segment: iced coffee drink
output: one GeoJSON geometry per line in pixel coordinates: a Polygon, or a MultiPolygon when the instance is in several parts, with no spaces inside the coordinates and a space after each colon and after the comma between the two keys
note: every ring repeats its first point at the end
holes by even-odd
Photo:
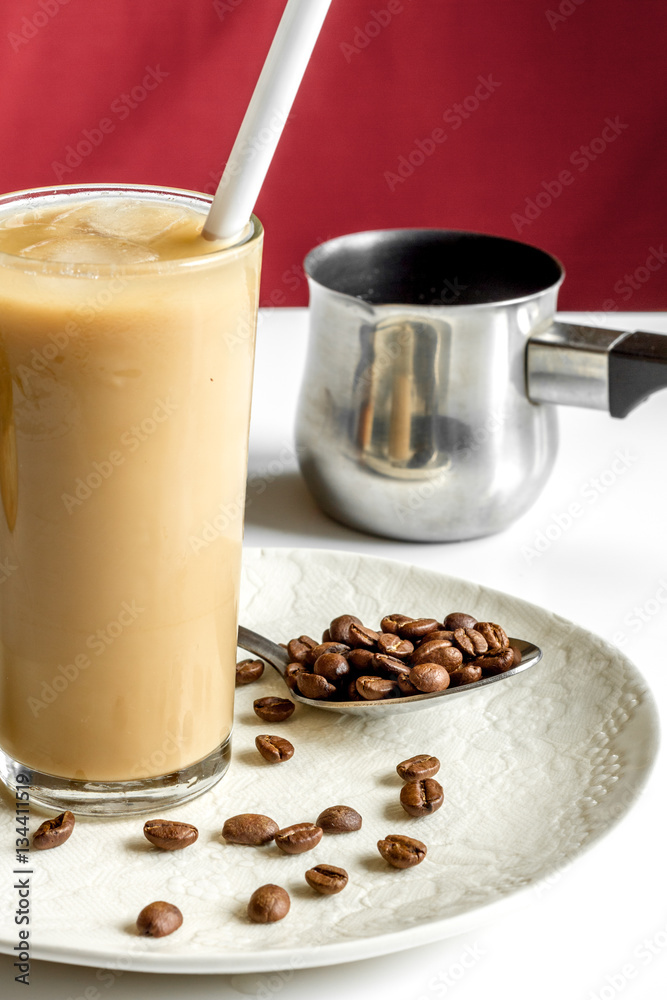
{"type": "Polygon", "coordinates": [[[32,771],[34,799],[86,811],[121,812],[184,799],[213,783],[226,767],[233,712],[238,594],[251,390],[262,232],[256,218],[234,246],[224,247],[200,237],[209,201],[187,193],[125,187],[58,191],[0,198],[0,746],[3,778],[10,783],[18,767],[32,771]]]}

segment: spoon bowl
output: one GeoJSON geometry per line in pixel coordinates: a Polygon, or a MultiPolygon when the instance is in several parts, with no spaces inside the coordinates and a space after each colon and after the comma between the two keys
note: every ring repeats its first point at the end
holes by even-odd
{"type": "MultiPolygon", "coordinates": [[[[527,640],[510,638],[510,643],[521,649],[522,659],[520,664],[502,673],[482,678],[478,681],[436,692],[380,700],[338,701],[319,699],[309,699],[290,689],[289,694],[296,702],[325,711],[356,715],[372,712],[376,713],[397,714],[432,707],[433,699],[453,698],[510,678],[536,665],[542,658],[542,649],[527,640]]],[[[265,660],[279,673],[285,682],[285,671],[289,660],[285,649],[263,636],[240,625],[238,631],[238,645],[243,649],[265,660]]]]}

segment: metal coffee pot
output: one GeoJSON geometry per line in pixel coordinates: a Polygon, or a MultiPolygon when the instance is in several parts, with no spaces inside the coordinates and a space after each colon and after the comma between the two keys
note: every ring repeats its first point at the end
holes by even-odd
{"type": "Polygon", "coordinates": [[[558,438],[556,403],[602,409],[622,418],[651,393],[667,385],[667,336],[569,325],[554,321],[558,290],[565,276],[561,264],[549,253],[517,241],[470,232],[408,229],[358,233],[331,240],[312,251],[304,261],[310,289],[310,344],[297,415],[297,449],[303,476],[321,508],[335,519],[366,532],[409,541],[455,541],[499,532],[521,516],[537,498],[554,464],[558,438]]]}

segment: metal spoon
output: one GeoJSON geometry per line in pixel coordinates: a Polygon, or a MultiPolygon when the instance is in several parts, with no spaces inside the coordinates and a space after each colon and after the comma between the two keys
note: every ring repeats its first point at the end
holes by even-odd
{"type": "MultiPolygon", "coordinates": [[[[395,714],[430,707],[433,699],[440,698],[452,698],[510,678],[536,665],[542,659],[542,650],[531,642],[518,639],[510,639],[510,644],[518,646],[522,654],[522,660],[520,664],[502,673],[483,678],[476,682],[447,689],[439,692],[426,693],[405,697],[371,701],[330,701],[305,698],[294,691],[290,690],[290,697],[302,704],[327,711],[357,715],[369,712],[395,714]]],[[[285,671],[289,660],[285,649],[263,636],[240,625],[238,631],[238,645],[245,650],[265,660],[285,679],[285,671]]]]}

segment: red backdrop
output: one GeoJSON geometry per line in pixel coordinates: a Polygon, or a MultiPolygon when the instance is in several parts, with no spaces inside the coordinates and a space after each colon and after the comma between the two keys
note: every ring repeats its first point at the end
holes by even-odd
{"type": "MultiPolygon", "coordinates": [[[[335,0],[257,207],[267,232],[262,302],[275,305],[304,304],[307,290],[299,265],[308,249],[330,236],[362,229],[407,226],[467,228],[518,237],[556,253],[569,272],[559,304],[570,309],[667,309],[666,114],[666,4],[653,0],[335,0]]],[[[0,8],[0,137],[0,190],[64,183],[112,180],[162,184],[213,191],[282,11],[284,0],[116,0],[105,4],[76,0],[23,0],[0,8]]]]}

